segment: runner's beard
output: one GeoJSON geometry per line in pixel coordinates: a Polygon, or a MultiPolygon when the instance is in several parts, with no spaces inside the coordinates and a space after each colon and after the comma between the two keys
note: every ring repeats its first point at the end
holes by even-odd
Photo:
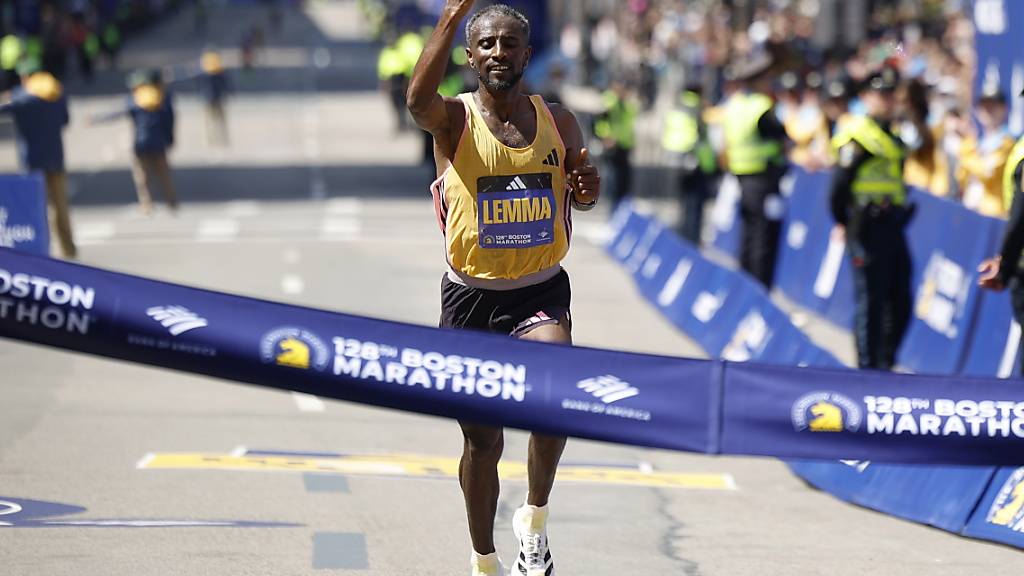
{"type": "Polygon", "coordinates": [[[484,74],[478,71],[478,78],[481,84],[486,87],[489,91],[496,92],[507,92],[517,85],[523,75],[523,71],[515,72],[511,78],[507,80],[491,80],[484,74]]]}

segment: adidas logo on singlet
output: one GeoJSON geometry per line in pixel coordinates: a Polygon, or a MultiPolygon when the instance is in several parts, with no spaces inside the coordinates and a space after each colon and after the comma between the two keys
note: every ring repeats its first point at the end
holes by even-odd
{"type": "Polygon", "coordinates": [[[552,150],[544,161],[542,161],[542,164],[557,167],[561,166],[560,165],[557,149],[552,149],[552,150]]]}
{"type": "Polygon", "coordinates": [[[505,189],[509,191],[518,190],[526,190],[527,187],[520,177],[516,176],[509,184],[505,189]]]}

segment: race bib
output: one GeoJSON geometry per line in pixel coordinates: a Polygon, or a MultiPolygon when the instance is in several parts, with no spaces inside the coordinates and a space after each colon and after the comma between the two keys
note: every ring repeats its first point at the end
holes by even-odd
{"type": "Polygon", "coordinates": [[[556,205],[552,184],[552,175],[548,173],[538,173],[507,176],[491,176],[479,178],[477,184],[479,245],[483,248],[526,248],[553,243],[556,205]]]}

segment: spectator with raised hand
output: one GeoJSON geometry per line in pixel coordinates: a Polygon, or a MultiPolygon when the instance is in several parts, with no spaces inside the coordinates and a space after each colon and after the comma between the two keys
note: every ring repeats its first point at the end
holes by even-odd
{"type": "Polygon", "coordinates": [[[49,225],[60,246],[60,252],[65,258],[77,258],[77,249],[73,240],[69,212],[62,132],[69,121],[69,111],[62,84],[53,75],[43,70],[39,62],[33,59],[26,59],[19,63],[18,70],[22,85],[5,94],[0,105],[0,114],[11,114],[14,120],[20,164],[26,172],[40,172],[44,176],[47,199],[49,225]]]}
{"type": "Polygon", "coordinates": [[[132,172],[141,211],[144,215],[151,215],[153,207],[151,189],[158,185],[171,212],[177,212],[178,201],[167,157],[167,153],[174,143],[174,133],[175,117],[171,94],[165,87],[160,70],[138,70],[129,76],[130,98],[122,109],[94,117],[92,123],[106,122],[125,116],[130,116],[134,127],[134,140],[133,144],[134,160],[132,172]]]}

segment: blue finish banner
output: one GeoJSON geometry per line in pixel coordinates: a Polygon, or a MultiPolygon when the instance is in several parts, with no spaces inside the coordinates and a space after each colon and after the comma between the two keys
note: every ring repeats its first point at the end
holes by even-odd
{"type": "Polygon", "coordinates": [[[41,255],[49,255],[49,233],[47,219],[46,198],[42,175],[38,174],[28,175],[0,175],[0,248],[9,248],[41,255]]]}
{"type": "Polygon", "coordinates": [[[169,284],[0,249],[0,336],[247,383],[403,410],[592,439],[699,452],[715,451],[711,435],[717,424],[717,387],[711,385],[720,367],[710,362],[538,344],[498,336],[401,324],[286,305],[169,284]]]}
{"type": "Polygon", "coordinates": [[[685,451],[829,459],[852,458],[891,462],[1018,465],[1024,463],[1024,388],[1015,382],[895,375],[694,360],[540,344],[493,335],[423,327],[310,309],[175,285],[0,249],[0,336],[235,381],[373,405],[552,434],[685,451]]]}
{"type": "Polygon", "coordinates": [[[830,370],[747,364],[728,364],[725,371],[722,452],[779,456],[781,449],[797,458],[820,458],[823,453],[842,453],[848,459],[928,464],[989,464],[1002,459],[1015,460],[1024,448],[1024,404],[1017,400],[1024,392],[1019,382],[946,377],[942,378],[846,370],[830,370]],[[923,447],[938,441],[958,455],[955,462],[936,453],[925,455],[923,447]]]}

